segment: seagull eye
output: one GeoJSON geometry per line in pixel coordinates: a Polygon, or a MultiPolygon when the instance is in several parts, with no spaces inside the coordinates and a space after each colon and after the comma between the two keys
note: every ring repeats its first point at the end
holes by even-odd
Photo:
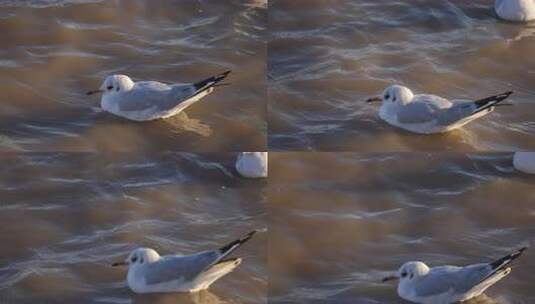
{"type": "Polygon", "coordinates": [[[396,102],[396,97],[394,96],[392,101],[395,102],[396,102]]]}
{"type": "Polygon", "coordinates": [[[143,264],[144,262],[144,260],[141,256],[140,260],[140,264],[143,264]]]}
{"type": "Polygon", "coordinates": [[[386,100],[390,98],[390,95],[388,94],[386,94],[385,97],[386,100]]]}
{"type": "Polygon", "coordinates": [[[415,275],[411,273],[409,278],[412,279],[414,276],[415,275]]]}
{"type": "Polygon", "coordinates": [[[107,88],[108,90],[112,90],[113,88],[113,86],[108,86],[107,88]]]}
{"type": "Polygon", "coordinates": [[[137,256],[135,256],[131,258],[132,263],[135,263],[137,260],[137,256]]]}
{"type": "Polygon", "coordinates": [[[404,278],[408,275],[407,274],[406,272],[402,272],[401,275],[402,278],[404,278]]]}

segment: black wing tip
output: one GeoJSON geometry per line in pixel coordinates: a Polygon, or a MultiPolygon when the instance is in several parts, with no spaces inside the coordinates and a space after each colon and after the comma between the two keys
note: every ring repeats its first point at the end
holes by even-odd
{"type": "Polygon", "coordinates": [[[509,97],[513,94],[514,94],[514,91],[507,91],[507,92],[500,94],[496,96],[496,99],[500,101],[505,99],[509,97]]]}
{"type": "Polygon", "coordinates": [[[224,72],[219,74],[212,77],[214,82],[216,82],[216,83],[221,81],[227,77],[228,77],[228,76],[232,71],[230,70],[228,70],[224,72]]]}
{"type": "Polygon", "coordinates": [[[525,251],[529,248],[526,246],[519,249],[515,252],[501,258],[495,261],[490,264],[493,268],[494,269],[501,269],[507,266],[522,255],[524,251],[525,251]]]}
{"type": "Polygon", "coordinates": [[[229,253],[234,249],[240,246],[246,242],[250,240],[257,231],[258,230],[253,230],[241,238],[230,243],[220,248],[219,250],[222,254],[226,254],[229,253]]]}
{"type": "Polygon", "coordinates": [[[519,257],[523,254],[523,252],[527,250],[529,248],[526,246],[524,247],[523,247],[517,250],[517,251],[510,255],[510,257],[511,261],[519,257]]]}
{"type": "Polygon", "coordinates": [[[474,105],[475,104],[477,109],[471,114],[473,115],[486,110],[490,108],[492,108],[496,106],[507,98],[515,92],[512,91],[507,91],[507,92],[497,95],[492,96],[478,100],[474,101],[474,105]]]}
{"type": "Polygon", "coordinates": [[[250,232],[240,240],[242,240],[242,242],[245,242],[252,238],[253,235],[257,233],[257,230],[254,230],[250,232]]]}
{"type": "Polygon", "coordinates": [[[229,70],[224,72],[195,83],[193,84],[197,93],[201,92],[208,89],[212,87],[226,78],[226,77],[233,71],[229,70]]]}
{"type": "Polygon", "coordinates": [[[257,230],[254,230],[248,233],[244,236],[236,241],[237,242],[241,245],[242,244],[248,241],[252,238],[255,233],[256,235],[257,230]]]}
{"type": "Polygon", "coordinates": [[[521,254],[529,248],[530,247],[526,246],[521,248],[516,252],[520,255],[521,254]]]}

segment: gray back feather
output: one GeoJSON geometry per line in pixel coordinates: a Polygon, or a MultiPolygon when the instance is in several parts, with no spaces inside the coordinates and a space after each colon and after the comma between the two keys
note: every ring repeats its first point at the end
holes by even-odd
{"type": "Polygon", "coordinates": [[[414,285],[417,296],[424,297],[445,293],[452,289],[456,293],[465,293],[472,289],[481,283],[492,271],[491,267],[487,264],[477,264],[464,267],[446,266],[433,268],[429,274],[419,279],[414,285]]]}
{"type": "Polygon", "coordinates": [[[423,123],[427,122],[432,121],[436,118],[435,114],[437,109],[434,105],[427,103],[418,102],[414,102],[401,107],[397,114],[398,121],[401,123],[423,123]]]}
{"type": "Polygon", "coordinates": [[[446,126],[468,117],[473,114],[476,108],[472,102],[461,102],[453,104],[451,107],[445,108],[439,107],[432,103],[414,102],[401,108],[397,114],[398,121],[401,123],[424,123],[434,121],[436,121],[438,125],[446,126]]]}
{"type": "Polygon", "coordinates": [[[216,251],[206,251],[194,255],[184,256],[166,256],[154,263],[147,266],[145,276],[145,280],[146,284],[156,284],[176,280],[191,281],[219,260],[220,254],[216,251]]]}
{"type": "Polygon", "coordinates": [[[454,104],[451,108],[442,111],[438,117],[438,125],[449,125],[460,120],[468,117],[474,114],[476,107],[474,103],[470,102],[461,102],[454,104]]]}
{"type": "Polygon", "coordinates": [[[133,89],[123,94],[123,97],[119,103],[119,109],[122,111],[141,111],[153,108],[158,112],[162,112],[171,110],[190,97],[196,92],[192,85],[169,85],[153,81],[148,81],[146,82],[137,82],[133,89]]]}

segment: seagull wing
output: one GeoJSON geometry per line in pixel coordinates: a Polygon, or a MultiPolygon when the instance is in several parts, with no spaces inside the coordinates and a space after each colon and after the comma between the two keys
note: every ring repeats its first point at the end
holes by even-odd
{"type": "Polygon", "coordinates": [[[155,81],[149,81],[137,82],[132,90],[125,93],[119,102],[119,109],[122,111],[142,111],[150,109],[155,112],[166,112],[174,109],[182,103],[189,100],[213,87],[227,77],[230,71],[213,76],[198,82],[189,84],[181,84],[169,85],[155,81]]]}
{"type": "Polygon", "coordinates": [[[449,125],[466,118],[472,117],[477,117],[477,114],[484,111],[491,111],[495,106],[509,97],[513,92],[508,92],[501,94],[492,96],[478,100],[474,101],[461,101],[454,103],[452,107],[448,109],[441,111],[438,117],[438,125],[449,125]]]}
{"type": "Polygon", "coordinates": [[[256,233],[256,229],[241,238],[231,242],[216,250],[203,252],[194,255],[186,256],[167,256],[156,262],[147,266],[145,276],[145,283],[150,285],[176,280],[180,280],[184,282],[193,280],[199,275],[213,266],[219,263],[225,262],[224,258],[230,254],[250,239],[256,233]]]}
{"type": "Polygon", "coordinates": [[[436,296],[447,293],[456,294],[463,294],[469,291],[479,284],[491,271],[490,267],[486,264],[478,264],[465,267],[449,266],[434,267],[427,275],[418,279],[414,282],[414,291],[416,296],[421,297],[427,297],[436,296]]]}
{"type": "Polygon", "coordinates": [[[517,251],[501,258],[491,263],[485,263],[470,265],[465,267],[445,266],[432,268],[429,274],[421,278],[414,283],[414,289],[417,296],[424,297],[441,294],[447,292],[452,292],[456,294],[464,294],[481,285],[492,281],[496,275],[505,269],[527,249],[524,247],[517,251]]]}
{"type": "Polygon", "coordinates": [[[170,94],[171,98],[176,101],[173,106],[168,109],[169,111],[182,103],[187,104],[184,102],[191,100],[195,100],[195,97],[211,89],[226,78],[232,71],[226,71],[226,72],[216,75],[194,83],[188,84],[173,85],[170,94]]]}
{"type": "Polygon", "coordinates": [[[429,122],[435,120],[436,116],[437,108],[431,104],[422,102],[412,102],[407,105],[400,107],[397,113],[397,118],[400,123],[408,124],[423,123],[429,122]]]}
{"type": "Polygon", "coordinates": [[[118,102],[119,110],[127,112],[130,111],[144,111],[152,108],[155,112],[160,111],[165,111],[172,108],[177,105],[177,100],[173,97],[172,92],[173,87],[156,81],[148,81],[144,82],[140,82],[136,83],[133,89],[121,95],[121,97],[118,102]]]}
{"type": "Polygon", "coordinates": [[[397,113],[398,122],[407,124],[424,123],[436,120],[440,112],[448,108],[453,104],[448,100],[435,95],[423,95],[416,95],[411,102],[404,106],[400,107],[397,113]]]}
{"type": "Polygon", "coordinates": [[[220,256],[220,254],[216,251],[209,251],[187,256],[167,256],[156,262],[148,265],[145,272],[145,283],[149,285],[178,280],[184,282],[188,282],[193,280],[207,268],[217,262],[220,256]]]}
{"type": "Polygon", "coordinates": [[[443,294],[448,292],[456,287],[459,274],[462,270],[462,267],[450,266],[443,266],[441,267],[436,267],[432,268],[428,274],[422,277],[416,279],[413,284],[414,288],[414,292],[416,296],[421,297],[428,297],[443,294]]]}

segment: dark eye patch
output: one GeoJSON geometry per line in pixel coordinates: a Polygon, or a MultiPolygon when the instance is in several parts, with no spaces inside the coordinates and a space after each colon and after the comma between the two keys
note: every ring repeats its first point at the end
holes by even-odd
{"type": "Polygon", "coordinates": [[[118,86],[116,89],[117,93],[120,89],[118,86]]]}
{"type": "Polygon", "coordinates": [[[402,272],[401,275],[402,279],[403,278],[407,276],[407,273],[406,272],[402,272]]]}
{"type": "Polygon", "coordinates": [[[387,93],[385,96],[385,99],[389,99],[390,97],[389,93],[388,95],[387,93]]]}
{"type": "Polygon", "coordinates": [[[396,97],[394,96],[393,98],[393,102],[395,102],[396,101],[396,97]]]}
{"type": "Polygon", "coordinates": [[[144,260],[141,256],[140,261],[141,264],[144,263],[144,260]]]}
{"type": "Polygon", "coordinates": [[[108,86],[107,89],[109,90],[113,89],[113,86],[108,86]]]}
{"type": "Polygon", "coordinates": [[[131,260],[134,264],[137,260],[137,256],[135,256],[131,258],[131,260]]]}
{"type": "Polygon", "coordinates": [[[411,280],[414,276],[414,274],[411,274],[410,277],[411,280]]]}

